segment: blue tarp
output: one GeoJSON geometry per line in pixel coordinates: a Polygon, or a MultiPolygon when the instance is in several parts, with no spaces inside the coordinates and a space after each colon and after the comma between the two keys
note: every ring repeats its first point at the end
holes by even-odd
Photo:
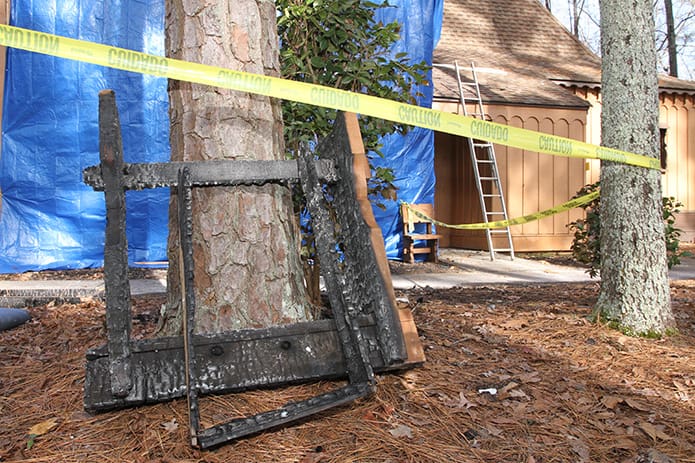
{"type": "MultiPolygon", "coordinates": [[[[2,128],[2,152],[0,156],[0,189],[2,196],[0,215],[0,274],[30,270],[95,267],[103,264],[104,212],[103,196],[81,182],[83,168],[98,163],[98,91],[108,88],[115,90],[121,117],[125,158],[127,162],[164,161],[169,159],[168,132],[168,102],[166,80],[13,49],[8,49],[2,128]]],[[[164,51],[164,4],[162,0],[82,0],[67,2],[51,0],[17,0],[12,2],[11,25],[162,55],[164,51]]],[[[168,190],[161,189],[145,192],[127,192],[129,255],[131,263],[166,260],[168,190]]]]}
{"type": "MultiPolygon", "coordinates": [[[[8,49],[0,162],[0,274],[33,270],[95,267],[103,264],[104,220],[103,194],[94,192],[81,181],[83,168],[98,163],[98,91],[108,88],[115,90],[121,118],[126,162],[158,162],[169,160],[167,80],[17,50],[8,49]]],[[[68,2],[49,0],[13,0],[10,24],[22,27],[160,55],[164,55],[164,0],[79,0],[68,2]]],[[[433,132],[415,128],[405,136],[387,137],[384,160],[376,160],[375,165],[395,167],[399,199],[409,202],[434,202],[433,132]]],[[[166,257],[168,189],[127,193],[127,219],[130,262],[163,261],[166,257]]],[[[413,60],[431,63],[433,50],[441,28],[443,0],[390,0],[395,7],[380,10],[378,20],[402,22],[401,39],[393,52],[406,51],[413,60]]],[[[398,204],[389,200],[386,211],[374,210],[386,240],[387,253],[390,258],[399,258],[401,245],[398,204]]],[[[432,88],[425,86],[420,105],[431,106],[432,88]]]]}
{"type": "MultiPolygon", "coordinates": [[[[396,179],[394,183],[398,188],[398,200],[385,202],[386,209],[374,208],[375,216],[384,236],[387,256],[391,259],[402,258],[402,231],[398,201],[411,203],[434,203],[434,188],[435,184],[434,165],[434,133],[430,130],[415,127],[405,135],[391,135],[384,139],[383,159],[374,156],[372,163],[376,166],[393,168],[396,179]]],[[[407,52],[410,59],[416,62],[424,61],[432,65],[432,55],[441,31],[443,0],[392,0],[393,8],[385,8],[378,10],[378,18],[386,24],[398,20],[401,24],[400,41],[393,47],[393,53],[407,52]]],[[[431,85],[417,89],[424,95],[417,101],[420,106],[431,107],[433,91],[431,85]]]]}

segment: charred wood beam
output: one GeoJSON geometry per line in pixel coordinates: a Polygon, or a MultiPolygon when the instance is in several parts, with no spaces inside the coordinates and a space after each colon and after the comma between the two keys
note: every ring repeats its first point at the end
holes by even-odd
{"type": "Polygon", "coordinates": [[[132,388],[129,344],[131,328],[131,311],[130,290],[127,274],[128,264],[128,248],[125,223],[125,195],[123,179],[123,152],[119,118],[114,91],[105,90],[99,93],[99,113],[100,157],[106,209],[106,222],[104,256],[104,278],[106,302],[106,322],[110,360],[109,374],[111,382],[111,391],[115,397],[125,397],[132,388]]]}
{"type": "MultiPolygon", "coordinates": [[[[123,188],[130,190],[137,190],[160,187],[174,187],[178,185],[178,173],[181,168],[188,168],[192,187],[210,186],[257,185],[268,183],[279,183],[298,180],[299,176],[297,162],[293,160],[263,161],[241,160],[215,160],[213,161],[193,161],[158,163],[123,163],[123,188]]],[[[87,167],[83,172],[83,179],[86,184],[91,186],[97,191],[102,191],[104,187],[102,165],[87,167]]],[[[320,160],[317,169],[322,180],[332,182],[338,179],[331,161],[320,160]]]]}
{"type": "MultiPolygon", "coordinates": [[[[328,319],[267,328],[242,330],[216,335],[195,335],[192,342],[195,348],[195,377],[199,378],[199,395],[223,393],[306,382],[315,380],[347,378],[347,368],[334,321],[328,319]]],[[[133,387],[125,398],[114,397],[111,391],[109,368],[110,361],[107,345],[87,351],[84,393],[84,406],[88,411],[99,412],[172,400],[186,396],[185,368],[183,338],[178,336],[131,341],[130,345],[133,387]]],[[[388,366],[384,364],[376,334],[377,328],[373,317],[359,317],[361,335],[367,348],[370,362],[377,373],[404,366],[388,366]]]]}
{"type": "MultiPolygon", "coordinates": [[[[331,201],[324,207],[333,208],[338,226],[333,241],[338,243],[344,258],[341,263],[339,271],[341,275],[340,290],[344,292],[361,313],[370,313],[374,315],[379,331],[377,338],[386,364],[402,364],[407,358],[407,351],[400,321],[390,298],[371,243],[371,232],[361,212],[353,179],[353,161],[344,113],[339,113],[331,133],[318,144],[316,151],[322,159],[333,161],[339,180],[326,185],[331,201]]],[[[312,220],[318,219],[311,210],[312,220]]],[[[325,222],[326,218],[318,221],[325,222]]],[[[322,256],[320,261],[323,265],[322,256]]]]}

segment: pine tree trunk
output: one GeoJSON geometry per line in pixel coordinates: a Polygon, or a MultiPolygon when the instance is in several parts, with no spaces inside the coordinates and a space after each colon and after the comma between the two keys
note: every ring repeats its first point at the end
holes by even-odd
{"type": "MultiPolygon", "coordinates": [[[[661,175],[659,171],[610,162],[601,162],[601,289],[595,312],[603,319],[615,322],[626,332],[633,334],[661,334],[674,324],[671,311],[662,208],[661,175]]],[[[658,158],[658,95],[652,3],[648,0],[603,0],[601,4],[602,72],[602,142],[604,146],[630,151],[658,158]]]]}
{"type": "MultiPolygon", "coordinates": [[[[193,190],[193,238],[195,270],[196,327],[198,332],[217,332],[248,327],[267,326],[307,319],[308,313],[290,192],[286,187],[275,185],[262,186],[198,188],[193,190]]],[[[268,98],[178,81],[171,81],[169,91],[170,104],[172,160],[249,159],[283,159],[282,121],[279,103],[268,98]]],[[[278,47],[275,4],[269,0],[167,0],[166,26],[167,52],[169,57],[268,75],[279,75],[278,47]]],[[[170,205],[169,270],[168,274],[169,298],[163,333],[180,333],[178,233],[175,194],[170,205]]]]}

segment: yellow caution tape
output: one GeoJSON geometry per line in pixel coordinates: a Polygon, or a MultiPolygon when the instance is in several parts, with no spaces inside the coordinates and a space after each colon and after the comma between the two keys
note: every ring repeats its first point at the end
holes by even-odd
{"type": "Polygon", "coordinates": [[[408,203],[402,202],[410,211],[413,214],[424,220],[445,228],[466,230],[485,229],[492,229],[505,228],[510,226],[523,224],[539,220],[564,211],[572,209],[591,202],[599,196],[599,190],[571,200],[558,206],[539,212],[512,219],[483,223],[465,224],[452,225],[434,219],[412,208],[408,203]]]}
{"type": "Polygon", "coordinates": [[[391,121],[532,151],[567,157],[608,160],[653,169],[660,169],[660,161],[654,158],[609,148],[602,147],[570,139],[407,104],[327,87],[172,59],[6,25],[0,25],[0,45],[128,71],[225,88],[371,116],[391,121]]]}

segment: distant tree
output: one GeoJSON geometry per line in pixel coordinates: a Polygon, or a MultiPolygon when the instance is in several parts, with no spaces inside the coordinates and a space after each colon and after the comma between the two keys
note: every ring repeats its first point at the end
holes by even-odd
{"type": "MultiPolygon", "coordinates": [[[[657,29],[656,33],[657,41],[657,49],[662,63],[661,67],[674,77],[679,77],[682,62],[688,63],[680,58],[687,58],[688,49],[692,49],[695,36],[695,3],[690,0],[663,0],[663,14],[658,15],[657,29]]],[[[685,70],[691,72],[691,78],[695,69],[689,69],[685,70]]],[[[656,11],[660,13],[661,6],[659,5],[656,11]]]]}
{"type": "MultiPolygon", "coordinates": [[[[671,310],[664,228],[662,217],[661,173],[657,170],[641,168],[613,162],[603,161],[601,167],[601,288],[595,311],[596,317],[616,324],[625,334],[661,336],[674,326],[674,318],[671,310]]],[[[658,92],[653,11],[651,0],[601,0],[602,85],[602,142],[604,146],[643,154],[658,159],[659,155],[658,110],[658,92]]]]}
{"type": "Polygon", "coordinates": [[[676,40],[676,35],[672,0],[664,0],[666,23],[667,28],[666,32],[666,36],[669,64],[669,75],[676,77],[678,77],[678,62],[676,40]]]}
{"type": "MultiPolygon", "coordinates": [[[[659,69],[666,71],[671,75],[686,74],[690,79],[694,77],[692,45],[695,34],[695,2],[691,0],[654,0],[653,4],[656,27],[655,39],[657,51],[659,55],[659,69]]],[[[569,0],[553,5],[554,14],[563,21],[572,33],[594,51],[600,54],[600,44],[598,38],[600,29],[599,0],[569,0]]]]}

